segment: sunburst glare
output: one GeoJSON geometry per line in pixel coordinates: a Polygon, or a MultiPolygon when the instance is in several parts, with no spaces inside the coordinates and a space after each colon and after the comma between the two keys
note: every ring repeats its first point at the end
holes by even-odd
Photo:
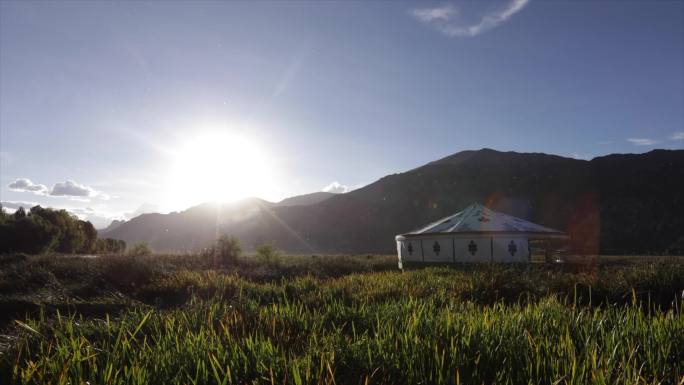
{"type": "Polygon", "coordinates": [[[264,197],[270,189],[271,170],[268,154],[255,142],[243,136],[220,132],[202,133],[185,140],[174,153],[167,184],[168,202],[170,206],[183,207],[208,201],[229,202],[252,196],[264,197]]]}

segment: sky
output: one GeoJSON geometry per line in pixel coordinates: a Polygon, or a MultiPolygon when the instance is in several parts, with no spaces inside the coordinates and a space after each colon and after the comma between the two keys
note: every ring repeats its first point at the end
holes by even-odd
{"type": "Polygon", "coordinates": [[[489,148],[505,151],[542,152],[584,159],[614,153],[642,153],[657,148],[684,149],[684,1],[587,2],[510,0],[506,1],[396,2],[166,2],[0,1],[0,199],[6,209],[37,204],[66,209],[102,228],[113,219],[129,218],[140,213],[178,211],[210,199],[229,200],[255,195],[271,201],[320,190],[344,192],[463,150],[489,148]]]}

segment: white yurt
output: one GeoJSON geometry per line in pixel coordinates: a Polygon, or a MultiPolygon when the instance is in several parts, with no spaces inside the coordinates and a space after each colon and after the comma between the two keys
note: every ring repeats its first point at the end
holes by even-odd
{"type": "Polygon", "coordinates": [[[486,262],[528,262],[530,258],[529,240],[568,239],[567,235],[560,231],[492,210],[480,204],[476,203],[455,214],[427,225],[415,231],[395,236],[400,268],[404,267],[402,262],[433,263],[486,262]]]}

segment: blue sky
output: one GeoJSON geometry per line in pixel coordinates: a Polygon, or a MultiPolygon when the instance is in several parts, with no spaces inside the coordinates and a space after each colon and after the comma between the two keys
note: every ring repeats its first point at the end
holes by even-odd
{"type": "Polygon", "coordinates": [[[616,152],[645,152],[655,148],[684,148],[684,2],[573,2],[516,0],[496,2],[92,2],[0,2],[0,198],[8,209],[22,202],[67,208],[101,226],[111,218],[131,216],[134,212],[179,210],[220,193],[257,195],[270,200],[319,190],[337,181],[341,190],[370,183],[385,175],[406,170],[462,150],[487,147],[502,150],[550,153],[585,159],[616,152]],[[224,146],[234,157],[218,154],[203,156],[207,173],[191,172],[207,142],[196,138],[221,138],[210,150],[219,153],[224,146]]]}

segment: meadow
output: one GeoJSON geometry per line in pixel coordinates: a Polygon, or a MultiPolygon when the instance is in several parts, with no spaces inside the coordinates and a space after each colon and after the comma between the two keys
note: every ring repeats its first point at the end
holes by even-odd
{"type": "Polygon", "coordinates": [[[564,264],[431,266],[398,272],[395,256],[294,256],[263,260],[246,256],[221,267],[201,255],[132,257],[112,256],[97,258],[16,255],[0,257],[0,322],[3,332],[0,348],[0,383],[53,384],[330,384],[684,384],[684,317],[682,313],[684,282],[684,257],[608,257],[584,259],[564,264]]]}

